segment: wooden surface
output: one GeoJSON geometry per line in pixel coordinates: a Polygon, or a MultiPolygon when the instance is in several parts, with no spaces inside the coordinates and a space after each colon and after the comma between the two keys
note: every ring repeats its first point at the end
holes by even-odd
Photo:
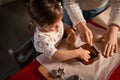
{"type": "Polygon", "coordinates": [[[48,80],[55,80],[52,76],[51,77],[48,71],[44,66],[40,65],[38,69],[39,72],[48,80]]]}

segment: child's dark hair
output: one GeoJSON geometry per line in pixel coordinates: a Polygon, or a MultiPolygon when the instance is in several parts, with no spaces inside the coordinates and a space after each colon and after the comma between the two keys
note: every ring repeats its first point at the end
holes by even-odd
{"type": "Polygon", "coordinates": [[[63,16],[63,9],[62,11],[61,7],[56,0],[30,0],[29,3],[28,8],[28,12],[33,21],[35,21],[35,23],[36,23],[41,27],[45,25],[49,25],[52,24],[58,19],[62,16],[63,16]]]}

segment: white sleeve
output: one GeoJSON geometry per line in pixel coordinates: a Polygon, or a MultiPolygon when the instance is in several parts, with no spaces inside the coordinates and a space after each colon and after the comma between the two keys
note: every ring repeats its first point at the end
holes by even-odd
{"type": "Polygon", "coordinates": [[[44,36],[38,35],[39,36],[34,36],[34,45],[37,52],[41,52],[47,56],[51,59],[54,54],[57,50],[54,45],[50,39],[44,36]]]}
{"type": "Polygon", "coordinates": [[[73,26],[75,26],[82,21],[86,22],[84,18],[81,10],[78,2],[76,1],[78,0],[64,0],[64,4],[65,8],[66,9],[69,16],[73,24],[73,26]]]}
{"type": "Polygon", "coordinates": [[[112,8],[111,6],[112,9],[111,10],[110,17],[108,25],[113,24],[117,25],[117,27],[118,25],[120,29],[120,0],[112,0],[111,4],[112,8]]]}

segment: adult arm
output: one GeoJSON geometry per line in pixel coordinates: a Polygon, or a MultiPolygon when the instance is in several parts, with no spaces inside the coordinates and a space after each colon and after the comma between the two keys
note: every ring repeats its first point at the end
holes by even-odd
{"type": "Polygon", "coordinates": [[[73,24],[73,27],[79,31],[80,33],[80,37],[82,41],[87,42],[87,43],[92,45],[92,41],[93,35],[90,29],[87,27],[86,22],[82,14],[82,12],[80,8],[79,3],[78,4],[77,0],[64,0],[64,4],[65,8],[66,9],[69,16],[73,24]]]}
{"type": "Polygon", "coordinates": [[[120,0],[112,0],[111,5],[112,10],[111,8],[111,10],[110,17],[108,25],[108,29],[107,30],[103,36],[103,37],[105,41],[102,54],[106,57],[112,56],[113,54],[113,52],[117,52],[118,50],[118,48],[117,35],[120,28],[120,0]]]}
{"type": "Polygon", "coordinates": [[[77,0],[64,0],[64,6],[67,11],[68,14],[73,24],[73,26],[75,26],[81,22],[86,22],[82,14],[82,12],[80,8],[79,3],[78,4],[77,0]]]}

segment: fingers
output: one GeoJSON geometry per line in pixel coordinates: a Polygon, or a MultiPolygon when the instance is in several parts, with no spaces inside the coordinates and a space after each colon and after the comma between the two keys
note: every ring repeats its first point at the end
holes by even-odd
{"type": "Polygon", "coordinates": [[[92,33],[88,33],[88,37],[89,37],[88,41],[91,46],[93,45],[92,41],[93,37],[93,34],[92,33]]]}
{"type": "Polygon", "coordinates": [[[102,53],[104,57],[106,55],[107,49],[107,45],[105,45],[103,49],[103,53],[102,53]]]}
{"type": "Polygon", "coordinates": [[[86,57],[84,60],[87,62],[89,62],[89,59],[86,57]]]}
{"type": "Polygon", "coordinates": [[[88,51],[87,50],[87,54],[88,55],[84,56],[84,60],[87,62],[89,62],[90,56],[89,54],[91,53],[88,51]]]}
{"type": "Polygon", "coordinates": [[[90,55],[90,51],[80,48],[78,49],[81,49],[81,53],[79,54],[79,58],[87,62],[89,61],[90,57],[89,53],[90,55]]]}
{"type": "Polygon", "coordinates": [[[118,51],[118,44],[115,44],[115,47],[114,52],[117,53],[118,51]]]}
{"type": "Polygon", "coordinates": [[[109,55],[112,56],[115,49],[115,46],[111,46],[111,49],[109,55]]]}
{"type": "Polygon", "coordinates": [[[113,45],[109,44],[107,44],[104,46],[103,55],[103,56],[108,57],[112,56],[114,51],[116,50],[117,52],[117,44],[113,45]]]}
{"type": "Polygon", "coordinates": [[[81,40],[84,42],[86,42],[92,46],[93,45],[92,42],[93,37],[92,33],[89,32],[84,35],[80,35],[81,40]]]}
{"type": "Polygon", "coordinates": [[[84,42],[85,42],[85,40],[84,35],[80,35],[81,40],[84,42]]]}
{"type": "Polygon", "coordinates": [[[114,46],[113,46],[109,44],[108,44],[105,56],[106,57],[112,56],[113,52],[114,48],[113,50],[114,46]]]}
{"type": "Polygon", "coordinates": [[[87,43],[91,45],[92,45],[92,34],[90,34],[89,32],[87,33],[86,34],[85,38],[84,38],[87,43]]]}
{"type": "Polygon", "coordinates": [[[84,60],[87,62],[89,62],[90,56],[86,56],[85,58],[84,56],[84,60]]]}

